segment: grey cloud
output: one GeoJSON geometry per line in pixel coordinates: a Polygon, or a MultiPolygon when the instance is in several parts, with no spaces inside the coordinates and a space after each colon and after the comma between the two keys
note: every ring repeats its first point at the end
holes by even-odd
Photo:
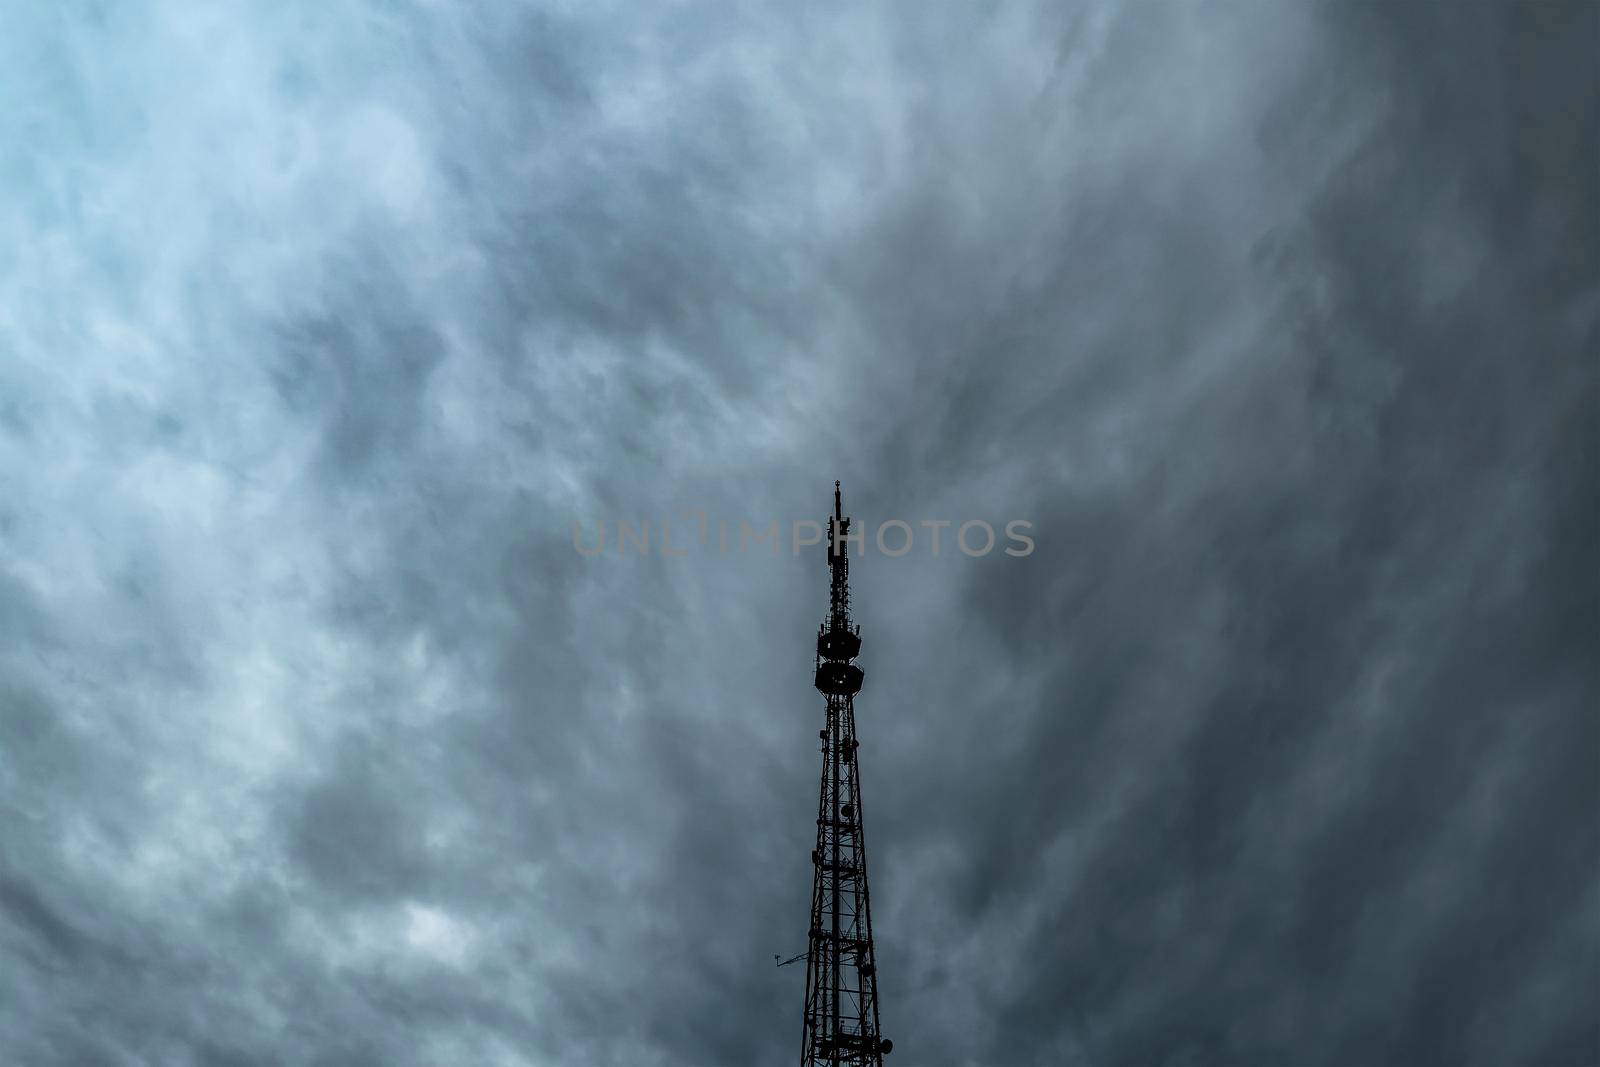
{"type": "Polygon", "coordinates": [[[0,59],[12,74],[0,333],[0,1041],[26,1064],[774,1064],[793,1059],[802,977],[769,961],[802,948],[820,709],[808,677],[825,576],[816,554],[577,555],[572,521],[737,523],[820,517],[835,477],[859,522],[1030,518],[1033,556],[941,557],[865,555],[852,571],[868,680],[859,707],[885,1026],[906,1063],[1003,1065],[1572,1064],[1594,1060],[1600,857],[1596,852],[1595,483],[1597,98],[1584,49],[1600,30],[1593,5],[1088,5],[629,10],[428,4],[224,14],[171,5],[21,15],[0,59]]]}

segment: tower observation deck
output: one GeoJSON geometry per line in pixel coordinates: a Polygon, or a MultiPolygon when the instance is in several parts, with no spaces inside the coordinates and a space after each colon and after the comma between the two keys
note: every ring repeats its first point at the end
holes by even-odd
{"type": "Polygon", "coordinates": [[[880,1035],[876,961],[870,913],[867,864],[853,700],[865,681],[863,671],[855,662],[861,648],[860,628],[850,623],[846,535],[851,521],[843,516],[839,482],[835,484],[835,511],[828,524],[828,562],[831,574],[829,615],[817,634],[815,686],[826,698],[826,720],[819,736],[823,755],[815,849],[811,852],[814,874],[808,941],[802,1067],[851,1064],[881,1066],[894,1043],[880,1035]]]}

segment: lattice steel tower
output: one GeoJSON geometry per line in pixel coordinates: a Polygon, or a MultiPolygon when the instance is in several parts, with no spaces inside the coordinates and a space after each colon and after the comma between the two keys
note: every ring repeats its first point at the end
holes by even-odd
{"type": "Polygon", "coordinates": [[[853,700],[865,677],[855,662],[861,646],[859,626],[852,628],[849,615],[847,535],[850,520],[843,517],[839,482],[835,484],[835,513],[829,521],[830,612],[817,637],[815,685],[826,697],[826,726],[820,731],[823,759],[815,848],[811,856],[815,870],[809,933],[802,1066],[868,1064],[881,1067],[883,1055],[892,1051],[892,1041],[880,1037],[875,952],[872,935],[853,700]]]}

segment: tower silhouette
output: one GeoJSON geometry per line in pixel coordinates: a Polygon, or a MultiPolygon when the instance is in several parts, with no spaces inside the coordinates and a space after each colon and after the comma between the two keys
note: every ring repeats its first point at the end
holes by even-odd
{"type": "Polygon", "coordinates": [[[847,535],[850,520],[843,517],[839,482],[835,483],[835,511],[829,522],[830,611],[817,636],[815,686],[826,698],[826,724],[819,734],[823,756],[815,848],[812,853],[814,876],[809,932],[802,1065],[870,1064],[879,1067],[894,1045],[880,1035],[875,952],[872,934],[853,699],[865,677],[855,662],[861,647],[859,626],[852,628],[849,614],[847,535]]]}

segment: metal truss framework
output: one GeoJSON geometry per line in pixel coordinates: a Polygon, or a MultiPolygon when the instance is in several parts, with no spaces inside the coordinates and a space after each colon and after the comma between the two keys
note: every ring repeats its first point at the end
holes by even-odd
{"type": "Polygon", "coordinates": [[[819,734],[823,759],[813,865],[815,870],[809,931],[802,1065],[883,1065],[883,1055],[892,1051],[893,1043],[880,1035],[875,952],[872,931],[853,700],[864,679],[862,670],[854,662],[861,648],[860,631],[850,623],[846,545],[850,519],[843,518],[840,488],[836,481],[834,516],[829,520],[830,612],[817,637],[815,685],[826,697],[826,724],[819,734]]]}

